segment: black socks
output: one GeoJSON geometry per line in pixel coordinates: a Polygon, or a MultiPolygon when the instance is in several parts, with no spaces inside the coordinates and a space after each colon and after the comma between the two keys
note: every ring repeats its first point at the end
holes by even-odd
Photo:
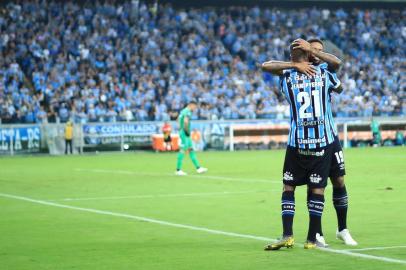
{"type": "MultiPolygon", "coordinates": [[[[309,201],[312,193],[311,189],[308,188],[307,193],[307,206],[309,205],[309,201]]],[[[322,227],[322,223],[320,223],[320,230],[315,233],[319,233],[322,237],[323,236],[322,227]]]]}
{"type": "Polygon", "coordinates": [[[311,193],[309,197],[308,205],[309,215],[309,226],[308,235],[307,239],[312,242],[316,242],[316,233],[320,232],[321,228],[321,219],[324,208],[324,195],[316,194],[311,193]]]}
{"type": "Polygon", "coordinates": [[[347,228],[347,218],[348,202],[348,198],[346,188],[344,185],[343,187],[339,188],[333,188],[333,203],[336,211],[338,223],[338,230],[341,231],[347,228]]]}
{"type": "Polygon", "coordinates": [[[282,210],[283,233],[283,236],[291,236],[293,235],[293,231],[292,226],[293,228],[293,220],[295,212],[295,204],[294,191],[284,191],[282,194],[281,206],[282,210]]]}

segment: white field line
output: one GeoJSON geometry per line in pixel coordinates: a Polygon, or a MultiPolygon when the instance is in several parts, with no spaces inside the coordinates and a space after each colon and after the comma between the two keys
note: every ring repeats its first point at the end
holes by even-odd
{"type": "Polygon", "coordinates": [[[172,197],[197,197],[214,196],[229,195],[233,195],[253,193],[258,193],[263,192],[265,191],[244,191],[236,192],[224,191],[222,192],[218,192],[196,193],[192,193],[170,194],[155,194],[137,195],[121,196],[99,197],[72,198],[55,199],[51,200],[46,200],[51,202],[58,201],[79,201],[100,200],[110,200],[133,199],[153,198],[172,197]]]}
{"type": "MultiPolygon", "coordinates": [[[[79,211],[111,216],[120,217],[134,220],[141,221],[158,224],[166,226],[181,228],[190,230],[199,231],[220,235],[256,240],[261,241],[275,241],[275,239],[264,237],[252,235],[235,233],[195,226],[176,223],[134,215],[94,209],[74,206],[40,200],[33,199],[26,197],[9,194],[1,193],[0,194],[1,197],[9,198],[44,205],[75,210],[79,211]]],[[[406,260],[395,259],[381,256],[377,256],[359,253],[352,252],[347,250],[338,250],[330,248],[318,248],[318,250],[327,252],[340,254],[355,257],[362,258],[370,260],[376,260],[381,261],[401,264],[406,265],[406,260]]]]}
{"type": "Polygon", "coordinates": [[[206,232],[214,234],[224,235],[257,240],[268,241],[274,241],[275,239],[250,235],[227,232],[218,230],[214,230],[206,228],[189,225],[174,223],[160,220],[144,217],[133,215],[108,211],[80,207],[68,205],[52,202],[34,199],[26,197],[14,195],[10,194],[0,193],[1,198],[2,197],[25,201],[45,205],[68,209],[105,215],[119,217],[141,221],[163,225],[174,227],[206,232]]]}
{"type": "Polygon", "coordinates": [[[272,184],[276,183],[278,184],[282,184],[282,179],[281,181],[253,178],[241,178],[227,177],[210,175],[206,174],[202,175],[196,175],[190,174],[186,176],[175,176],[174,174],[164,173],[155,173],[139,172],[124,170],[116,170],[94,169],[89,169],[75,168],[75,171],[87,172],[98,173],[124,174],[127,175],[150,176],[168,176],[184,178],[193,177],[191,178],[209,179],[227,181],[236,182],[259,183],[265,183],[272,184]]]}
{"type": "Polygon", "coordinates": [[[394,246],[378,247],[363,248],[355,249],[344,249],[347,251],[351,251],[355,252],[362,251],[377,250],[394,249],[406,248],[406,245],[402,245],[398,246],[394,246]]]}

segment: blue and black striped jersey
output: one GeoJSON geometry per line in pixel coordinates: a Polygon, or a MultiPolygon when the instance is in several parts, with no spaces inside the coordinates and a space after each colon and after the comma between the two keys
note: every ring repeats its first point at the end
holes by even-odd
{"type": "Polygon", "coordinates": [[[292,147],[304,149],[315,149],[322,148],[334,142],[334,138],[337,134],[332,114],[331,105],[331,91],[337,89],[341,84],[336,74],[329,71],[324,67],[316,66],[317,71],[315,76],[310,77],[291,69],[285,70],[280,77],[280,89],[290,105],[291,116],[289,137],[288,138],[288,145],[292,147]]]}
{"type": "Polygon", "coordinates": [[[329,67],[327,63],[325,62],[323,62],[318,65],[317,66],[324,69],[328,69],[329,71],[329,68],[327,67],[329,67]]]}

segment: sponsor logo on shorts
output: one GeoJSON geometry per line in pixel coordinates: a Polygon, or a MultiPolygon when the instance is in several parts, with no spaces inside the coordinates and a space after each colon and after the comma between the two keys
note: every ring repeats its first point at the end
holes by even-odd
{"type": "Polygon", "coordinates": [[[298,152],[299,154],[309,156],[323,156],[325,151],[326,150],[318,151],[314,151],[299,149],[298,152]]]}
{"type": "Polygon", "coordinates": [[[322,181],[322,177],[320,175],[316,174],[311,174],[310,177],[310,182],[313,183],[318,184],[322,181]]]}
{"type": "Polygon", "coordinates": [[[283,180],[288,181],[293,181],[293,177],[292,173],[287,171],[288,172],[285,172],[283,176],[283,180]]]}

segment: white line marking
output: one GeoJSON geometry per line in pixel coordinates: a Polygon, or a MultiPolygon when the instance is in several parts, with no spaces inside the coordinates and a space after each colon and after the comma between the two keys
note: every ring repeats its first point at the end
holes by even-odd
{"type": "Polygon", "coordinates": [[[344,249],[347,251],[351,251],[356,252],[360,251],[377,250],[394,249],[402,248],[406,248],[406,245],[402,245],[400,246],[395,246],[379,247],[362,248],[356,249],[344,249]]]}
{"type": "Polygon", "coordinates": [[[151,198],[170,197],[193,197],[225,195],[234,195],[241,194],[256,193],[265,192],[263,191],[249,191],[233,192],[226,191],[222,192],[218,192],[198,193],[194,193],[172,194],[157,194],[137,195],[121,196],[101,197],[97,197],[75,198],[68,198],[58,199],[46,200],[49,201],[78,201],[99,200],[111,200],[130,199],[134,198],[135,199],[151,198]]]}
{"type": "Polygon", "coordinates": [[[371,255],[359,253],[352,252],[347,250],[340,250],[329,248],[317,248],[320,250],[328,252],[346,255],[350,256],[363,258],[367,259],[383,261],[387,262],[403,264],[406,265],[406,260],[395,259],[387,257],[371,255]]]}
{"type": "Polygon", "coordinates": [[[253,179],[249,177],[245,178],[247,179],[241,178],[228,177],[218,176],[206,175],[208,174],[204,175],[187,175],[190,177],[201,178],[218,180],[233,181],[242,182],[246,182],[250,183],[254,182],[259,183],[273,183],[282,184],[282,179],[281,181],[271,180],[261,179],[255,178],[253,179]]]}
{"type": "Polygon", "coordinates": [[[52,202],[40,200],[33,199],[26,197],[14,195],[10,194],[0,193],[0,196],[39,204],[75,210],[93,213],[112,216],[121,217],[141,221],[163,225],[174,227],[183,228],[191,230],[200,231],[206,232],[214,234],[224,235],[250,239],[268,241],[275,241],[275,239],[271,239],[266,237],[262,237],[250,235],[235,233],[209,229],[207,228],[188,225],[169,222],[150,218],[133,215],[108,211],[80,207],[63,204],[52,202]]]}
{"type": "Polygon", "coordinates": [[[169,176],[183,178],[194,177],[192,178],[209,179],[227,181],[236,182],[259,183],[266,183],[271,184],[275,183],[282,184],[282,180],[280,181],[262,179],[254,178],[246,177],[248,178],[241,178],[227,177],[210,175],[204,174],[206,175],[193,175],[181,176],[177,176],[173,174],[157,173],[151,173],[139,172],[124,170],[116,170],[94,169],[88,169],[76,168],[75,171],[90,172],[97,173],[101,173],[124,174],[128,175],[151,176],[169,176]]]}
{"type": "MultiPolygon", "coordinates": [[[[275,239],[264,237],[252,235],[229,232],[219,230],[215,230],[207,228],[164,221],[150,218],[127,214],[101,210],[73,206],[57,203],[40,200],[33,199],[26,197],[9,194],[1,193],[0,194],[1,197],[9,198],[19,200],[26,201],[39,204],[80,211],[125,218],[135,220],[158,224],[173,227],[181,228],[190,230],[199,231],[220,235],[250,239],[262,241],[275,241],[275,239]]],[[[377,260],[386,262],[397,263],[406,265],[406,260],[395,259],[386,257],[370,255],[366,254],[358,253],[354,253],[350,251],[344,250],[338,250],[330,248],[318,248],[318,250],[350,256],[373,260],[377,260]]]]}

